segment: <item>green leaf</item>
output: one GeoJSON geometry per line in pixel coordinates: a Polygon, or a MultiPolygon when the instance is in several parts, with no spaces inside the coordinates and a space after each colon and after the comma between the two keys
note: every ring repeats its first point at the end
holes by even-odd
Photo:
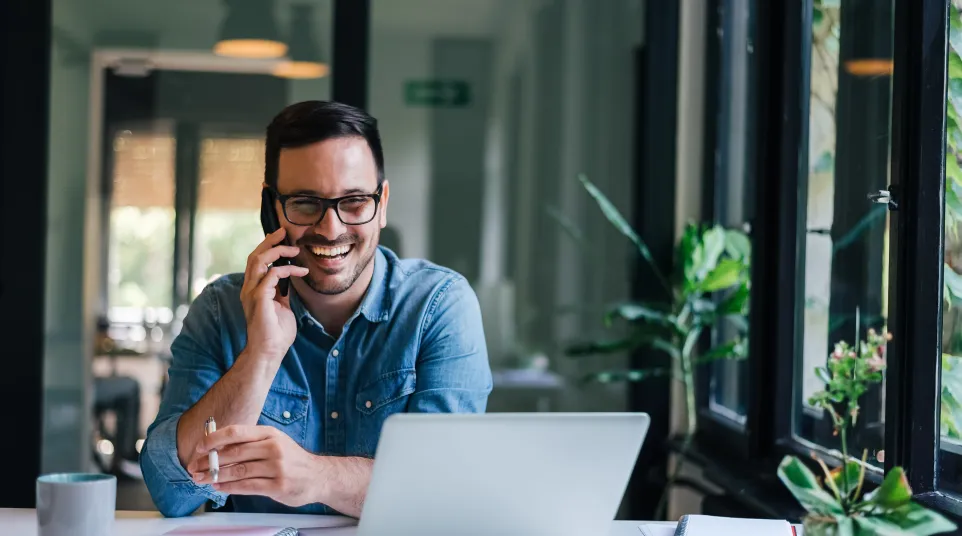
{"type": "Polygon", "coordinates": [[[962,78],[962,59],[959,55],[954,53],[949,53],[949,66],[948,70],[950,78],[962,78]]]}
{"type": "Polygon", "coordinates": [[[940,423],[942,428],[941,433],[953,438],[962,438],[962,367],[958,357],[943,352],[942,357],[940,423]]]}
{"type": "Polygon", "coordinates": [[[861,471],[861,466],[858,462],[852,461],[848,461],[845,465],[845,472],[843,475],[842,467],[835,468],[831,472],[834,481],[843,496],[849,496],[857,487],[861,471]]]}
{"type": "Polygon", "coordinates": [[[747,315],[750,297],[750,292],[747,283],[743,283],[720,304],[717,308],[718,314],[724,315],[728,314],[747,315]]]}
{"type": "Polygon", "coordinates": [[[823,20],[824,16],[821,10],[814,6],[813,11],[813,21],[812,19],[813,26],[818,26],[821,22],[823,20]]]}
{"type": "Polygon", "coordinates": [[[671,375],[671,368],[661,367],[663,368],[657,368],[630,370],[617,370],[605,371],[588,375],[584,378],[584,382],[612,383],[619,382],[638,382],[657,377],[663,377],[671,375]]]}
{"type": "Polygon", "coordinates": [[[818,514],[832,516],[845,514],[842,506],[834,497],[819,486],[817,478],[800,460],[793,456],[786,456],[779,465],[777,472],[780,479],[799,502],[807,511],[818,514]]]}
{"type": "MultiPolygon", "coordinates": [[[[949,184],[946,190],[946,209],[957,219],[962,218],[962,200],[960,200],[959,192],[956,189],[954,184],[949,184]]],[[[948,154],[946,158],[952,158],[948,154]]]]}
{"type": "Polygon", "coordinates": [[[962,438],[962,427],[959,422],[959,412],[962,411],[957,400],[948,393],[943,390],[941,398],[940,413],[940,434],[949,438],[958,439],[962,438]]]}
{"type": "Polygon", "coordinates": [[[692,361],[693,365],[700,365],[716,361],[729,359],[734,360],[741,359],[744,357],[739,353],[741,341],[733,341],[728,343],[716,346],[707,352],[692,361]]]}
{"type": "Polygon", "coordinates": [[[696,276],[700,278],[715,269],[722,254],[725,250],[726,242],[725,230],[720,226],[716,225],[703,233],[701,241],[702,242],[703,254],[701,265],[696,267],[696,276]]]}
{"type": "Polygon", "coordinates": [[[947,295],[946,298],[954,302],[962,300],[962,276],[954,271],[950,265],[944,264],[944,289],[947,295]]]}
{"type": "Polygon", "coordinates": [[[954,155],[950,154],[946,156],[946,176],[952,180],[956,185],[962,185],[962,170],[959,165],[957,160],[954,155]]]}
{"type": "Polygon", "coordinates": [[[903,469],[900,467],[893,467],[885,477],[881,485],[874,491],[866,495],[866,502],[871,502],[887,509],[897,508],[904,505],[910,501],[912,497],[912,492],[903,469]]]}
{"type": "Polygon", "coordinates": [[[699,286],[699,289],[705,292],[712,292],[731,287],[740,281],[744,272],[744,264],[734,259],[723,259],[705,278],[699,286]]]}
{"type": "Polygon", "coordinates": [[[604,215],[615,228],[634,243],[643,258],[647,261],[665,289],[670,292],[671,288],[666,279],[657,266],[647,246],[644,242],[618,210],[600,190],[583,175],[579,175],[579,179],[582,183],[589,194],[594,198],[604,215]]]}
{"type": "Polygon", "coordinates": [[[960,21],[957,13],[953,13],[950,17],[950,30],[949,34],[950,46],[950,55],[959,55],[962,51],[962,23],[960,21]]]}
{"type": "Polygon", "coordinates": [[[605,316],[604,322],[609,326],[615,318],[620,318],[630,322],[641,321],[647,321],[670,326],[674,326],[676,319],[668,313],[661,311],[650,305],[642,303],[625,303],[617,306],[611,309],[605,316]]]}
{"type": "Polygon", "coordinates": [[[695,285],[696,275],[696,266],[701,266],[704,253],[700,239],[700,229],[696,224],[689,223],[685,227],[676,247],[675,258],[676,265],[683,267],[682,273],[683,277],[682,282],[682,287],[687,291],[693,289],[695,285]]]}
{"type": "Polygon", "coordinates": [[[725,234],[726,240],[725,252],[731,257],[737,260],[742,260],[747,263],[750,259],[751,255],[751,243],[749,238],[743,231],[728,229],[725,234]]]}
{"type": "MultiPolygon", "coordinates": [[[[957,113],[962,109],[962,79],[949,79],[947,95],[949,101],[955,109],[957,113]]],[[[962,32],[954,31],[949,34],[958,34],[957,37],[962,38],[962,32]]]]}
{"type": "Polygon", "coordinates": [[[939,513],[913,502],[903,505],[895,510],[881,515],[852,517],[856,524],[866,533],[881,536],[900,536],[904,535],[919,536],[928,536],[956,530],[957,526],[939,513]]]}

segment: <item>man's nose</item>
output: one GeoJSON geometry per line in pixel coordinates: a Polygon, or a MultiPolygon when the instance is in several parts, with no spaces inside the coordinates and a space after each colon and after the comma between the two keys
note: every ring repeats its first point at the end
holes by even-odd
{"type": "Polygon", "coordinates": [[[314,227],[314,232],[319,235],[329,240],[335,240],[346,231],[345,226],[340,220],[336,212],[335,207],[331,206],[326,210],[321,219],[314,227]]]}

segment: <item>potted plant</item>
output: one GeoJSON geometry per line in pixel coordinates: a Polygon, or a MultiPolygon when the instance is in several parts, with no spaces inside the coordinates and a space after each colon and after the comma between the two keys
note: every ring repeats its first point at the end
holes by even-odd
{"type": "MultiPolygon", "coordinates": [[[[666,277],[656,264],[646,244],[605,195],[583,175],[580,181],[611,224],[636,247],[640,256],[648,262],[654,275],[653,283],[663,287],[665,298],[659,301],[619,303],[604,314],[604,324],[610,328],[618,321],[627,329],[624,336],[604,340],[582,342],[568,347],[567,354],[574,356],[614,354],[645,348],[653,351],[653,362],[644,367],[625,370],[608,370],[593,374],[587,379],[604,383],[623,381],[636,382],[658,377],[669,377],[679,382],[684,388],[687,420],[680,456],[673,468],[655,514],[657,518],[663,517],[668,494],[681,469],[684,459],[696,432],[696,390],[695,373],[697,366],[725,359],[743,359],[747,354],[747,321],[750,287],[750,240],[741,230],[694,224],[687,225],[676,246],[674,270],[666,277]],[[699,354],[699,346],[708,332],[724,324],[730,326],[735,336],[699,354]]],[[[572,231],[573,225],[556,216],[569,233],[578,236],[580,231],[572,231]]]]}
{"type": "Polygon", "coordinates": [[[879,487],[863,495],[867,451],[863,451],[861,462],[852,458],[848,454],[847,431],[856,423],[859,412],[859,398],[874,384],[881,382],[885,363],[885,343],[892,338],[888,333],[878,333],[870,329],[867,338],[852,347],[843,341],[836,345],[825,368],[816,368],[817,375],[826,383],[826,388],[810,397],[809,404],[822,408],[831,416],[834,434],[840,437],[842,461],[840,467],[830,471],[824,461],[813,455],[825,476],[819,479],[798,457],[786,456],[779,465],[778,476],[808,513],[803,521],[805,536],[891,536],[904,535],[923,536],[956,530],[956,525],[939,514],[912,501],[912,492],[903,469],[898,466],[890,470],[879,487]]]}

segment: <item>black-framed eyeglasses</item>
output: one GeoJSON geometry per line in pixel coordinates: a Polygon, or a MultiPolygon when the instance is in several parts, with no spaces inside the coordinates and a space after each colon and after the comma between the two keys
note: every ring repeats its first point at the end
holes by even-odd
{"type": "Polygon", "coordinates": [[[346,225],[362,225],[374,220],[381,197],[382,186],[380,184],[376,191],[370,194],[354,194],[337,198],[323,198],[314,196],[298,194],[294,195],[282,195],[276,189],[270,188],[280,203],[285,217],[291,224],[302,226],[313,226],[322,221],[329,208],[333,208],[339,220],[346,225]]]}

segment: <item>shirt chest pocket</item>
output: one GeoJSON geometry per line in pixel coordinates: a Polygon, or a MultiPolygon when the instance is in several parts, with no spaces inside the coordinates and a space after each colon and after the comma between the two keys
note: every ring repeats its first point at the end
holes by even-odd
{"type": "Polygon", "coordinates": [[[363,386],[357,393],[355,401],[356,408],[359,413],[359,422],[357,442],[354,448],[359,452],[368,455],[374,455],[381,428],[385,419],[392,414],[401,412],[405,410],[409,396],[416,391],[416,375],[414,369],[404,369],[382,375],[374,381],[363,386]]]}
{"type": "Polygon", "coordinates": [[[279,389],[271,388],[265,401],[258,424],[272,426],[282,431],[303,446],[306,437],[306,425],[309,403],[309,398],[307,394],[279,389]]]}

